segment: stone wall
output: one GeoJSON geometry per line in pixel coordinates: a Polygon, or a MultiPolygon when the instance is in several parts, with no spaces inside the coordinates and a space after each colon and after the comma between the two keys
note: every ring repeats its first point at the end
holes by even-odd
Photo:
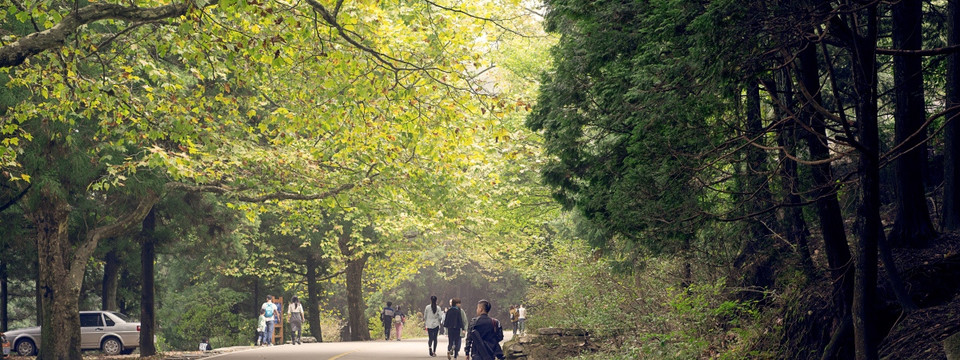
{"type": "Polygon", "coordinates": [[[504,352],[506,359],[517,360],[553,360],[576,356],[580,354],[597,351],[598,347],[592,343],[589,333],[585,330],[579,329],[540,328],[535,335],[524,335],[518,336],[503,345],[504,352]]]}

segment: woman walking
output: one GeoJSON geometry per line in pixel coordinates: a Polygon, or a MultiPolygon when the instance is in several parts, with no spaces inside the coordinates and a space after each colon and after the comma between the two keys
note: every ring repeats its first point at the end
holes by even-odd
{"type": "Polygon", "coordinates": [[[403,327],[405,320],[405,313],[403,313],[400,306],[398,305],[393,319],[393,323],[395,328],[397,341],[402,341],[402,333],[403,327]]]}
{"type": "Polygon", "coordinates": [[[424,317],[425,329],[428,334],[428,350],[429,356],[434,357],[436,356],[436,350],[438,339],[438,335],[442,322],[443,311],[437,305],[437,296],[430,296],[431,304],[426,306],[424,312],[423,311],[424,317]]]}
{"type": "Polygon", "coordinates": [[[293,296],[287,310],[291,333],[291,342],[293,345],[302,344],[301,335],[302,325],[304,321],[304,317],[302,304],[297,296],[293,296]]]}

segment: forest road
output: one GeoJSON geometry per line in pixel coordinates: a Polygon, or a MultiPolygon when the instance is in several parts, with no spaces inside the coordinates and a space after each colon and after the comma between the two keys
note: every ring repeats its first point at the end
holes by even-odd
{"type": "MultiPolygon", "coordinates": [[[[429,357],[426,338],[406,339],[401,341],[391,340],[376,340],[364,342],[333,342],[292,345],[287,344],[269,347],[263,347],[208,357],[203,360],[308,360],[365,360],[388,359],[446,359],[447,336],[440,336],[437,348],[437,357],[429,357]]],[[[504,343],[512,338],[512,332],[505,331],[504,343]]],[[[459,359],[466,359],[461,348],[459,359]]]]}

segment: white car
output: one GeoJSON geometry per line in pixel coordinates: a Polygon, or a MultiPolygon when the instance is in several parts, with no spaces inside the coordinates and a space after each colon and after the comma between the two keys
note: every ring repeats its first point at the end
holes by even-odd
{"type": "MultiPolygon", "coordinates": [[[[140,322],[133,321],[128,316],[118,312],[104,311],[80,311],[81,350],[93,350],[98,349],[107,355],[116,355],[124,353],[129,353],[139,346],[140,322]]],[[[13,349],[19,356],[28,356],[35,355],[40,346],[41,330],[40,326],[4,332],[7,340],[13,345],[13,349]]]]}

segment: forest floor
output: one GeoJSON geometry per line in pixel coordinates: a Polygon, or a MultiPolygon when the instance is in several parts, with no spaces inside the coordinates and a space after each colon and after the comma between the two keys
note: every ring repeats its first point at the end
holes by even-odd
{"type": "MultiPolygon", "coordinates": [[[[945,359],[942,342],[949,336],[960,331],[960,233],[948,233],[932,241],[933,245],[923,249],[894,249],[894,258],[907,286],[909,294],[921,309],[910,313],[901,313],[887,336],[880,345],[881,358],[898,359],[945,359]]],[[[881,274],[881,287],[886,286],[886,274],[881,274]]]]}

